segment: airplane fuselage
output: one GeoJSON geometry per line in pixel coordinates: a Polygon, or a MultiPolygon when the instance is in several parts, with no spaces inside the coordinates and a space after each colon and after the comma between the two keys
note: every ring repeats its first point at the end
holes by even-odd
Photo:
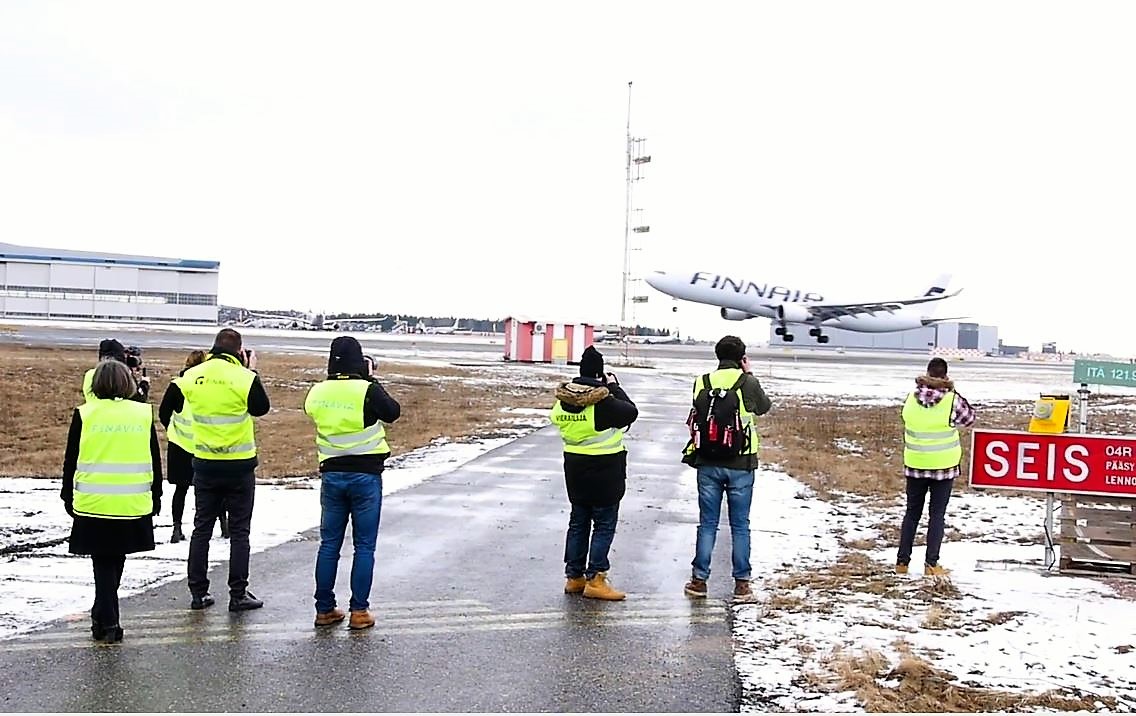
{"type": "Polygon", "coordinates": [[[832,318],[816,322],[808,320],[807,304],[835,303],[819,291],[795,286],[749,280],[737,275],[707,272],[693,272],[678,274],[657,272],[645,278],[647,283],[658,290],[675,298],[719,307],[723,318],[734,321],[760,317],[786,323],[808,323],[817,327],[828,327],[867,333],[892,332],[917,328],[927,324],[928,320],[918,309],[900,307],[872,315],[862,314],[832,318]]]}

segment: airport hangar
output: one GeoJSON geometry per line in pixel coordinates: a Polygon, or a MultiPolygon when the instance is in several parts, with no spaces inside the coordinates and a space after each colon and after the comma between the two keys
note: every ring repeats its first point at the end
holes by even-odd
{"type": "MultiPolygon", "coordinates": [[[[885,333],[863,333],[826,327],[823,333],[831,339],[824,347],[910,351],[914,350],[923,351],[937,349],[978,351],[983,354],[997,353],[1000,349],[997,327],[968,323],[944,321],[944,322],[905,331],[885,333]]],[[[769,330],[769,346],[807,345],[815,348],[815,340],[808,337],[804,331],[794,331],[796,342],[791,344],[783,342],[780,336],[775,335],[776,322],[771,322],[769,330]]]]}
{"type": "Polygon", "coordinates": [[[216,325],[218,321],[218,284],[220,263],[216,261],[162,258],[30,247],[0,243],[0,317],[24,319],[97,320],[110,321],[216,325]]]}

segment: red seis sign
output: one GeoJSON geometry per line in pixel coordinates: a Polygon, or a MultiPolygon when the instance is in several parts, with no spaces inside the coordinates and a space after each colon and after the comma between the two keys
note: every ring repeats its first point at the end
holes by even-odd
{"type": "Polygon", "coordinates": [[[1064,434],[1043,434],[1013,431],[973,430],[970,485],[974,487],[1073,493],[1128,497],[1136,497],[1136,437],[1122,437],[1064,434]]]}

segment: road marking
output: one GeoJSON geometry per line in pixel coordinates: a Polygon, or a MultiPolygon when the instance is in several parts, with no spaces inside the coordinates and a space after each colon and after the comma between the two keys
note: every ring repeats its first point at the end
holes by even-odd
{"type": "MultiPolygon", "coordinates": [[[[379,613],[373,630],[386,635],[457,634],[473,632],[563,628],[612,628],[646,626],[683,626],[724,623],[725,606],[692,609],[661,608],[597,610],[555,610],[514,614],[430,615],[419,617],[392,617],[379,613]]],[[[303,623],[249,623],[241,621],[217,620],[155,626],[138,626],[128,618],[124,624],[128,642],[144,645],[191,644],[208,642],[271,639],[279,640],[308,638],[345,630],[345,623],[330,628],[316,628],[307,620],[303,623]]],[[[22,651],[97,647],[102,645],[89,639],[76,640],[76,635],[87,630],[73,627],[64,631],[25,635],[5,641],[4,651],[22,651]]],[[[170,618],[183,613],[173,612],[170,618]]]]}

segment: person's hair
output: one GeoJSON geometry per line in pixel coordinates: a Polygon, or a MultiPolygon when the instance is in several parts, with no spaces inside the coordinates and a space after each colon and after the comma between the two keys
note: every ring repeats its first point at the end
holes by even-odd
{"type": "Polygon", "coordinates": [[[721,338],[715,346],[715,354],[718,360],[731,360],[740,363],[746,352],[746,344],[737,336],[728,335],[721,338]]]}
{"type": "Polygon", "coordinates": [[[105,360],[97,364],[92,379],[92,391],[97,398],[104,399],[112,399],[117,398],[128,399],[134,396],[137,391],[137,386],[129,368],[125,364],[115,360],[105,360]]]}
{"type": "Polygon", "coordinates": [[[242,348],[242,338],[240,333],[234,329],[230,328],[224,328],[217,333],[214,343],[214,348],[235,355],[239,355],[242,348]]]}
{"type": "Polygon", "coordinates": [[[948,367],[946,362],[943,358],[935,357],[930,360],[927,367],[927,375],[934,378],[946,378],[948,373],[948,367]]]}
{"type": "Polygon", "coordinates": [[[193,350],[186,357],[184,368],[187,369],[204,362],[206,354],[203,350],[193,350]]]}

